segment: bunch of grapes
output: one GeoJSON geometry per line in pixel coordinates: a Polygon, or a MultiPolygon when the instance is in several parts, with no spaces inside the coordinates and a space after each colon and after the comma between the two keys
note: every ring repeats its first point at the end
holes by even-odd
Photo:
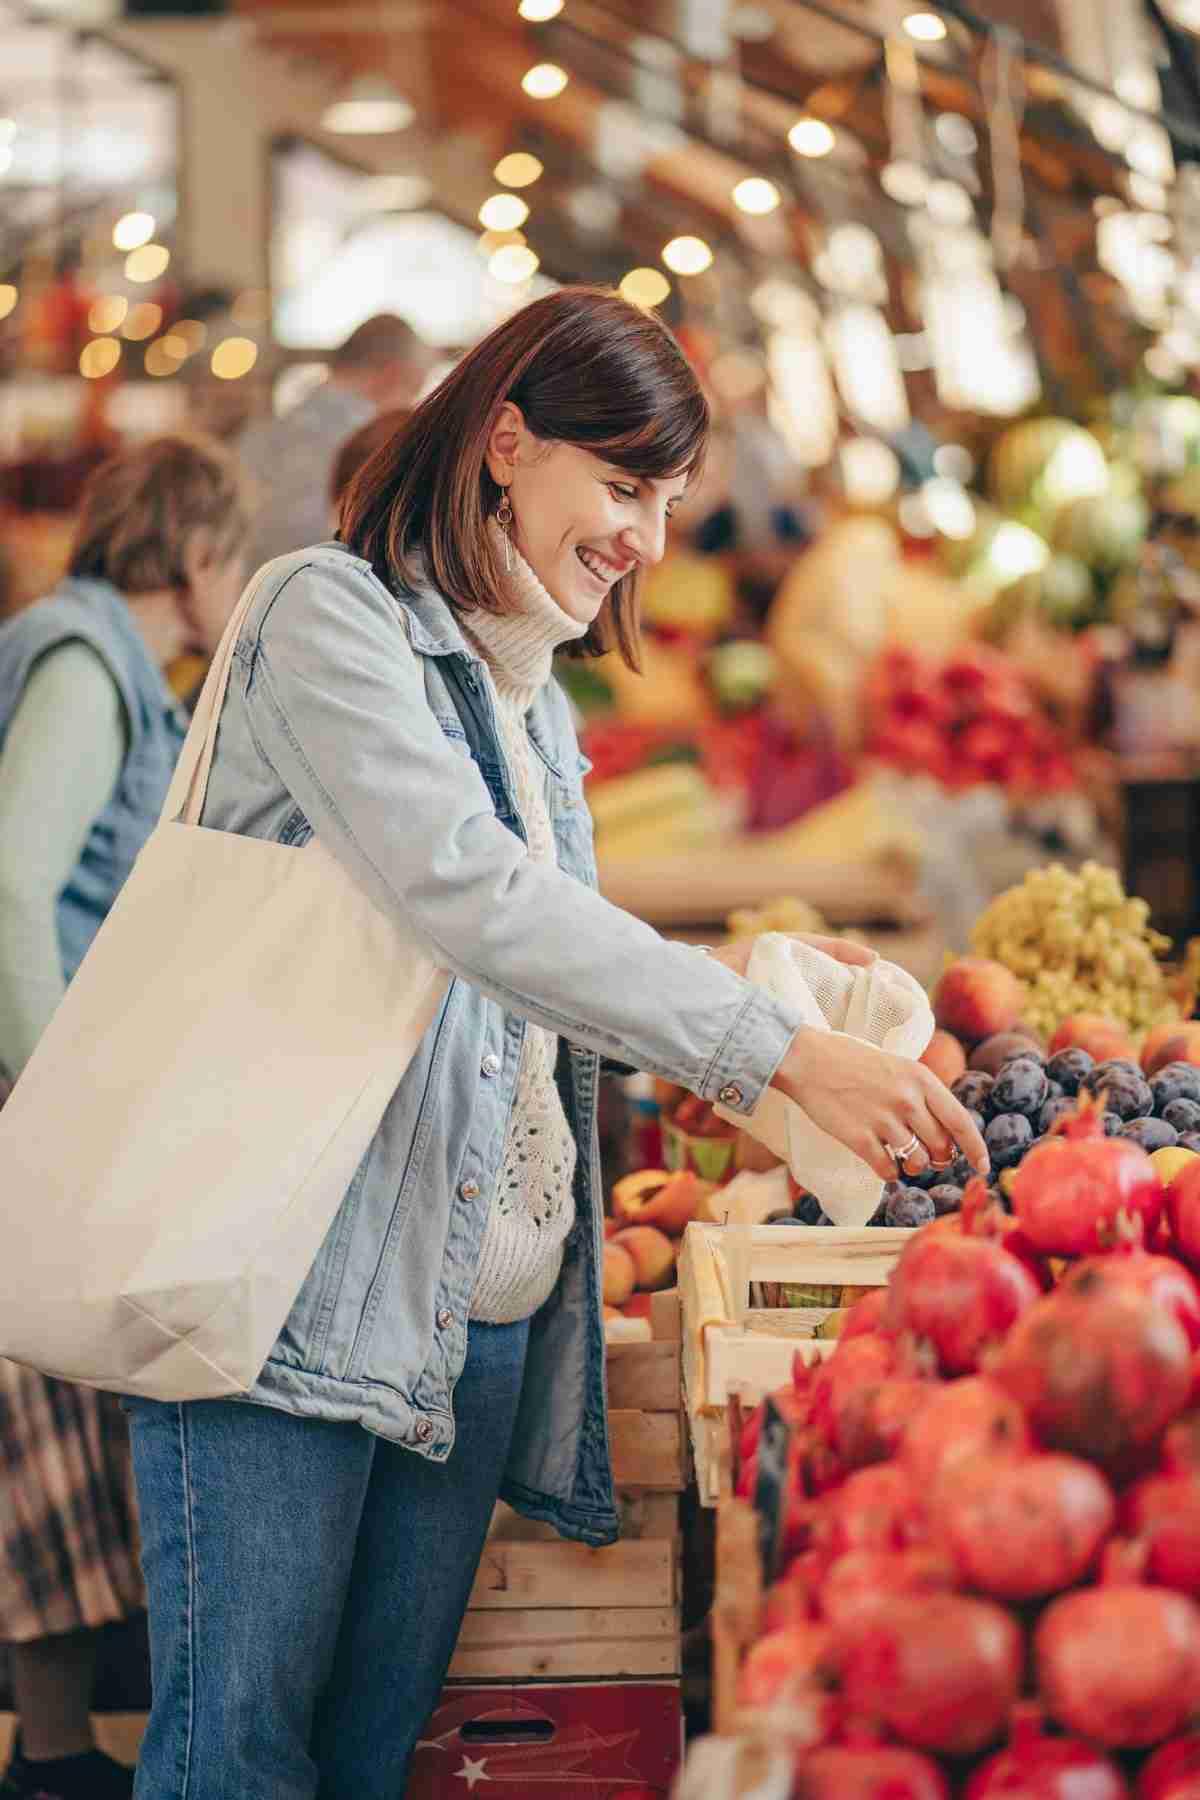
{"type": "Polygon", "coordinates": [[[1127,897],[1117,872],[1089,861],[1076,873],[1056,864],[1030,872],[1023,882],[996,898],[981,914],[972,936],[973,953],[1005,964],[1027,987],[1029,998],[1022,1022],[1048,1039],[1063,1020],[1080,1013],[1100,1013],[1126,1025],[1135,1035],[1179,1013],[1169,992],[1159,956],[1170,947],[1170,940],[1150,928],[1148,905],[1141,899],[1127,897]]]}

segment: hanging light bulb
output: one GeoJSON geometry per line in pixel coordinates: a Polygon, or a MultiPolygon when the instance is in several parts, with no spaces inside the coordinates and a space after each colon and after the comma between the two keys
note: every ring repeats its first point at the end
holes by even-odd
{"type": "Polygon", "coordinates": [[[112,241],[116,249],[127,252],[132,251],[147,243],[153,237],[156,227],[156,222],[153,216],[145,212],[131,212],[120,218],[113,229],[112,241]]]}
{"type": "Polygon", "coordinates": [[[936,13],[925,11],[917,11],[906,16],[903,22],[904,31],[915,41],[923,43],[935,43],[944,40],[947,35],[947,28],[943,20],[936,13]]]}
{"type": "Polygon", "coordinates": [[[823,120],[807,117],[797,121],[789,130],[788,141],[792,149],[797,153],[808,158],[819,158],[830,154],[836,145],[836,135],[831,127],[823,120]]]}
{"type": "Polygon", "coordinates": [[[521,0],[518,8],[519,16],[528,22],[535,23],[546,23],[559,15],[563,8],[564,0],[521,0]]]}
{"type": "Polygon", "coordinates": [[[506,187],[521,188],[531,185],[538,180],[543,173],[543,165],[537,157],[525,152],[513,152],[502,158],[493,171],[494,178],[506,187]]]}
{"type": "Polygon", "coordinates": [[[529,206],[516,194],[497,194],[485,201],[478,213],[479,222],[489,230],[508,231],[517,229],[525,223],[529,215],[529,206]]]}
{"type": "Polygon", "coordinates": [[[751,215],[766,215],[778,208],[781,198],[779,191],[771,181],[758,177],[750,177],[739,182],[732,191],[732,199],[739,210],[751,215]]]}
{"type": "Polygon", "coordinates": [[[644,309],[649,309],[662,304],[671,292],[671,285],[661,271],[647,266],[631,270],[620,283],[619,292],[627,301],[644,309]]]}
{"type": "Polygon", "coordinates": [[[532,66],[522,78],[521,87],[529,97],[540,100],[552,99],[561,94],[568,84],[569,77],[565,71],[556,65],[545,63],[532,66]]]}
{"type": "Polygon", "coordinates": [[[684,235],[671,240],[662,250],[662,260],[674,273],[684,276],[693,276],[702,273],[710,267],[713,261],[713,253],[707,244],[698,237],[684,235]]]}
{"type": "Polygon", "coordinates": [[[517,285],[531,278],[539,266],[539,259],[534,251],[526,245],[508,244],[495,251],[488,263],[489,274],[495,279],[508,284],[517,285]]]}

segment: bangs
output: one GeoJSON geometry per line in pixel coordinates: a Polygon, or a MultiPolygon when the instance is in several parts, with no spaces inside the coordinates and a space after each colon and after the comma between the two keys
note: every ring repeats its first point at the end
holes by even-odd
{"type": "Polygon", "coordinates": [[[580,440],[582,447],[632,474],[645,478],[660,480],[686,475],[689,485],[702,473],[708,438],[709,422],[707,407],[701,399],[699,406],[686,399],[673,409],[673,416],[658,415],[638,430],[604,438],[580,440]]]}

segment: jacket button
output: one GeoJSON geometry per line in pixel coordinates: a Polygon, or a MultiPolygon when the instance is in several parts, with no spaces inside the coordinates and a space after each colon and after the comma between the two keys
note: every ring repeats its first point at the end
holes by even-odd
{"type": "Polygon", "coordinates": [[[434,1429],[432,1422],[426,1418],[422,1418],[417,1421],[415,1428],[415,1435],[419,1442],[426,1442],[432,1437],[434,1429]]]}
{"type": "Polygon", "coordinates": [[[743,1091],[739,1085],[732,1083],[724,1086],[719,1092],[718,1099],[725,1105],[732,1108],[740,1107],[743,1103],[743,1091]]]}
{"type": "Polygon", "coordinates": [[[454,1316],[451,1310],[444,1308],[437,1310],[436,1321],[438,1328],[444,1331],[450,1328],[454,1321],[454,1316]]]}
{"type": "Polygon", "coordinates": [[[493,1078],[500,1073],[502,1066],[501,1058],[493,1053],[490,1053],[483,1058],[481,1065],[481,1074],[487,1078],[493,1078]]]}
{"type": "Polygon", "coordinates": [[[479,1184],[471,1178],[461,1183],[459,1191],[462,1198],[468,1201],[472,1201],[478,1198],[481,1190],[479,1184]]]}

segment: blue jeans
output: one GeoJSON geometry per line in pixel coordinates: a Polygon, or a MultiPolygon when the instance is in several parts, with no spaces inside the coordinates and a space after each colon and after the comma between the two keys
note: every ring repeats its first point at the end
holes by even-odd
{"type": "Polygon", "coordinates": [[[471,1322],[466,1363],[455,1389],[456,1443],[446,1464],[436,1465],[353,1424],[312,1420],[241,1401],[160,1402],[128,1400],[148,1596],[154,1703],[138,1766],[134,1800],[402,1800],[411,1752],[438,1696],[467,1602],[510,1444],[525,1360],[529,1322],[497,1326],[471,1322]]]}

